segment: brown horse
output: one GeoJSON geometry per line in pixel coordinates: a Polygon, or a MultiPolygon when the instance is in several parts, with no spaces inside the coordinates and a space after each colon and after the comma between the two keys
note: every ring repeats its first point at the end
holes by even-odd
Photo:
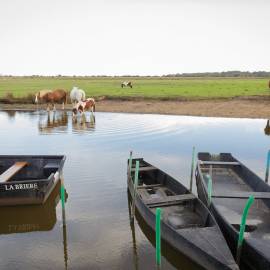
{"type": "Polygon", "coordinates": [[[53,110],[56,110],[55,105],[57,103],[62,103],[62,109],[64,109],[64,106],[67,102],[67,93],[65,90],[61,89],[57,89],[53,91],[49,90],[47,92],[43,92],[42,95],[40,93],[41,91],[36,94],[36,103],[38,103],[42,102],[47,103],[47,109],[49,112],[49,105],[50,103],[53,107],[53,110]]]}
{"type": "Polygon", "coordinates": [[[35,94],[35,103],[40,103],[38,102],[42,99],[44,95],[50,92],[52,92],[52,90],[44,89],[45,90],[41,90],[35,94]]]}

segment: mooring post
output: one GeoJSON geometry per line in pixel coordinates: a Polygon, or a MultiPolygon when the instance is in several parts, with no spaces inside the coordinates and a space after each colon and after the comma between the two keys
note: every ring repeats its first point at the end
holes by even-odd
{"type": "Polygon", "coordinates": [[[206,177],[208,181],[207,185],[208,189],[208,206],[209,208],[211,203],[212,197],[212,177],[208,174],[207,173],[206,177]]]}
{"type": "Polygon", "coordinates": [[[162,210],[161,208],[157,208],[156,211],[156,223],[155,227],[156,231],[156,262],[157,266],[160,266],[161,264],[161,218],[162,210]]]}
{"type": "Polygon", "coordinates": [[[194,167],[195,159],[195,148],[193,145],[192,153],[192,157],[191,170],[190,185],[190,192],[192,192],[193,182],[194,167]]]}
{"type": "Polygon", "coordinates": [[[254,201],[254,197],[255,196],[251,195],[248,200],[243,211],[241,222],[239,235],[238,239],[237,248],[236,261],[238,265],[240,265],[240,261],[241,255],[242,246],[244,238],[245,227],[246,225],[246,221],[249,209],[253,203],[254,201]]]}
{"type": "Polygon", "coordinates": [[[66,208],[65,207],[65,189],[63,181],[61,180],[60,194],[61,198],[62,209],[66,208]]]}
{"type": "Polygon", "coordinates": [[[270,158],[270,151],[269,149],[267,156],[267,162],[266,169],[265,178],[265,182],[268,183],[269,172],[270,158]]]}
{"type": "Polygon", "coordinates": [[[134,219],[135,213],[135,207],[136,195],[138,183],[139,169],[139,161],[136,161],[135,175],[133,188],[134,188],[133,194],[132,215],[132,219],[134,219]]]}
{"type": "Polygon", "coordinates": [[[131,176],[132,162],[132,151],[130,151],[129,162],[129,173],[128,171],[129,175],[130,176],[131,176]]]}

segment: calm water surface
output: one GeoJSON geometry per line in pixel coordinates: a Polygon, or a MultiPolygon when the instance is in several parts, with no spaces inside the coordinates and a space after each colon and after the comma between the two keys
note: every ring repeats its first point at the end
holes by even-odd
{"type": "MultiPolygon", "coordinates": [[[[96,123],[88,115],[85,123],[73,123],[69,114],[59,112],[48,116],[46,112],[0,112],[0,144],[1,154],[65,154],[67,158],[64,168],[64,178],[68,197],[66,205],[66,229],[62,224],[62,212],[57,191],[44,207],[0,208],[0,269],[155,269],[155,250],[150,241],[151,237],[137,220],[133,229],[130,225],[126,181],[126,163],[131,148],[137,157],[143,157],[148,161],[164,170],[187,185],[190,173],[191,153],[193,144],[197,151],[222,152],[231,152],[263,178],[266,154],[269,148],[269,137],[264,132],[267,120],[233,119],[134,114],[96,113],[96,123]]],[[[163,269],[175,269],[175,259],[162,258],[163,269]]]]}

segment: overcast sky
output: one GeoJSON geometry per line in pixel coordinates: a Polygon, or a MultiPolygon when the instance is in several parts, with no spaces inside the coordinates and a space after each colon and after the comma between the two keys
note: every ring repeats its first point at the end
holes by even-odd
{"type": "Polygon", "coordinates": [[[102,75],[121,75],[126,74],[137,75],[158,75],[174,73],[238,70],[247,71],[270,70],[270,0],[114,0],[0,0],[0,74],[29,75],[33,74],[48,75],[102,75]]]}

